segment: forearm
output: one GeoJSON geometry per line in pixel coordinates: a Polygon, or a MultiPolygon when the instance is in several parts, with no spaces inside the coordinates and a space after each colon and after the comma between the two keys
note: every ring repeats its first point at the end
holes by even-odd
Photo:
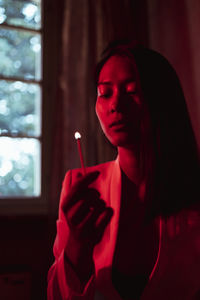
{"type": "Polygon", "coordinates": [[[89,247],[89,245],[82,245],[76,241],[71,237],[68,241],[67,246],[65,247],[64,256],[64,260],[66,273],[70,265],[71,267],[74,271],[79,279],[82,286],[84,287],[87,283],[92,275],[94,275],[95,271],[93,259],[93,248],[89,247]]]}
{"type": "Polygon", "coordinates": [[[48,273],[48,279],[47,296],[47,300],[63,300],[64,298],[62,297],[58,281],[58,278],[56,270],[56,264],[54,264],[50,269],[48,273]]]}
{"type": "Polygon", "coordinates": [[[81,282],[79,278],[71,265],[68,259],[67,260],[63,251],[61,256],[55,263],[51,268],[48,275],[48,300],[78,300],[79,298],[82,300],[94,300],[94,283],[95,275],[93,274],[89,277],[87,282],[81,282]]]}

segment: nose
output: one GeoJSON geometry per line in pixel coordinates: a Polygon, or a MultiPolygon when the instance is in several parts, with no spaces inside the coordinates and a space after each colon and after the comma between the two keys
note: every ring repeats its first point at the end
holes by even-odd
{"type": "Polygon", "coordinates": [[[118,112],[122,110],[123,101],[122,97],[123,98],[121,93],[117,93],[113,95],[111,99],[110,106],[110,111],[111,113],[118,112]]]}

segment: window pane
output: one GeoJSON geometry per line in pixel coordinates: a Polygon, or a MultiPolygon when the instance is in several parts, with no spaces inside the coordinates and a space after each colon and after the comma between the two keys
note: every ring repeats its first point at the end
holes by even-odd
{"type": "Polygon", "coordinates": [[[40,34],[36,34],[19,30],[0,28],[0,75],[10,77],[14,77],[26,79],[39,80],[41,79],[41,38],[40,34]]]}
{"type": "Polygon", "coordinates": [[[20,135],[36,136],[36,137],[40,136],[41,132],[41,116],[40,109],[41,97],[41,93],[40,86],[36,84],[32,84],[24,83],[19,81],[9,82],[4,80],[0,80],[0,134],[20,135]]]}
{"type": "Polygon", "coordinates": [[[21,26],[34,29],[40,29],[41,25],[41,1],[39,0],[34,0],[30,1],[24,0],[0,0],[0,24],[6,23],[8,24],[17,26],[21,26]]]}
{"type": "Polygon", "coordinates": [[[34,196],[40,196],[40,144],[38,140],[34,139],[16,139],[5,137],[1,137],[0,140],[0,197],[12,197],[25,196],[29,197],[34,196]]]}

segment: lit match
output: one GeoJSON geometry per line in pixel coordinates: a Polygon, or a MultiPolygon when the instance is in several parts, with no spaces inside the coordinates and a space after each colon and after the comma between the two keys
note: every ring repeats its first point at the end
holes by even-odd
{"type": "Polygon", "coordinates": [[[81,146],[80,140],[81,138],[81,134],[79,132],[75,132],[75,136],[74,134],[76,141],[77,139],[77,145],[80,158],[81,166],[83,175],[87,174],[86,173],[86,170],[85,170],[83,158],[81,146]]]}

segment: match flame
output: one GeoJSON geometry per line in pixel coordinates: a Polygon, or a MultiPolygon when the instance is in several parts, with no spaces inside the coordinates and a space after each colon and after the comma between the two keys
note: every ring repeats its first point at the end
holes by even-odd
{"type": "Polygon", "coordinates": [[[81,138],[81,135],[78,131],[74,133],[76,134],[74,135],[76,140],[81,138]]]}

